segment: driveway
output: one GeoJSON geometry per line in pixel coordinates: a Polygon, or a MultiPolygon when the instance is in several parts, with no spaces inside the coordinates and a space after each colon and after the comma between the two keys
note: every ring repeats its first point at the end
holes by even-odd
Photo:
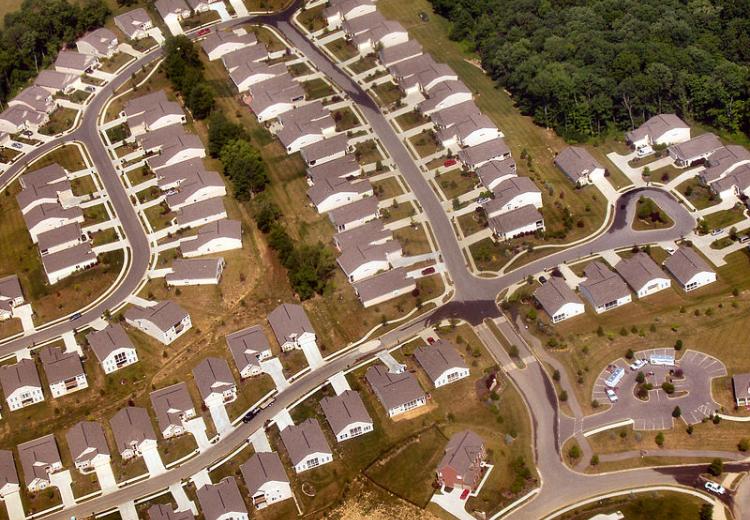
{"type": "Polygon", "coordinates": [[[220,404],[209,407],[209,411],[217,432],[222,436],[226,433],[231,430],[231,423],[225,405],[222,403],[220,404]]]}
{"type": "Polygon", "coordinates": [[[26,516],[24,510],[20,492],[16,492],[5,495],[4,501],[9,520],[25,520],[26,516]]]}
{"type": "Polygon", "coordinates": [[[75,505],[76,501],[71,488],[72,482],[72,476],[69,469],[62,471],[50,474],[49,478],[51,486],[57,487],[61,496],[64,509],[75,505]]]}
{"type": "Polygon", "coordinates": [[[165,472],[166,470],[159,453],[157,448],[155,447],[143,451],[142,454],[143,459],[147,467],[150,477],[153,477],[165,472]]]}
{"type": "Polygon", "coordinates": [[[324,362],[316,342],[309,342],[302,345],[302,350],[305,356],[311,371],[321,366],[324,362]]]}
{"type": "Polygon", "coordinates": [[[117,489],[117,484],[110,462],[95,466],[94,468],[102,494],[107,494],[117,489]]]}
{"type": "Polygon", "coordinates": [[[289,383],[283,374],[283,366],[278,358],[274,358],[262,361],[260,365],[263,372],[271,376],[278,391],[281,391],[289,386],[289,383]]]}
{"type": "Polygon", "coordinates": [[[466,501],[461,499],[460,497],[464,490],[459,488],[455,488],[450,492],[438,491],[432,496],[431,501],[436,504],[456,518],[460,520],[474,520],[474,516],[465,511],[466,501]]]}
{"type": "Polygon", "coordinates": [[[339,372],[330,378],[329,381],[334,390],[336,395],[340,395],[344,392],[351,389],[347,380],[343,372],[339,372]]]}
{"type": "Polygon", "coordinates": [[[198,417],[184,422],[184,426],[187,431],[192,434],[197,443],[199,451],[203,451],[211,446],[211,444],[207,436],[205,420],[201,417],[198,417]]]}

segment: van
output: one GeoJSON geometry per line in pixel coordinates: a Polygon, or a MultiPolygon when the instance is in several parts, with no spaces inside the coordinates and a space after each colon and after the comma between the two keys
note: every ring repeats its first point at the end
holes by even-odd
{"type": "Polygon", "coordinates": [[[611,389],[606,389],[606,394],[608,398],[611,403],[615,403],[619,400],[615,392],[611,389]]]}

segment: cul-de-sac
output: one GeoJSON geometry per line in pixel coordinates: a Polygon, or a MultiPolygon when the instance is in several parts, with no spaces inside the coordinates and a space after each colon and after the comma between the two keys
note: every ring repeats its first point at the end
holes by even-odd
{"type": "Polygon", "coordinates": [[[730,0],[180,0],[0,0],[0,520],[289,520],[293,519],[382,520],[740,520],[750,518],[750,3],[730,0]]]}

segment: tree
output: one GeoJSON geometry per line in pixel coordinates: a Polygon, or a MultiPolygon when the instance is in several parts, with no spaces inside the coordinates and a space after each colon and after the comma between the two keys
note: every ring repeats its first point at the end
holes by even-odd
{"type": "Polygon", "coordinates": [[[233,123],[227,119],[223,112],[219,111],[215,111],[210,114],[208,125],[208,150],[210,155],[215,158],[219,157],[221,150],[225,144],[231,141],[239,139],[248,140],[248,137],[242,125],[233,123]]]}
{"type": "Polygon", "coordinates": [[[701,505],[699,516],[701,520],[713,520],[713,512],[714,508],[712,504],[705,503],[701,505]]]}
{"type": "Polygon", "coordinates": [[[738,443],[738,450],[744,452],[750,450],[750,439],[746,438],[742,438],[738,443]]]}
{"type": "Polygon", "coordinates": [[[273,225],[283,214],[276,204],[267,197],[263,196],[256,198],[254,206],[254,217],[259,230],[264,233],[268,233],[273,225]]]}
{"type": "Polygon", "coordinates": [[[568,399],[568,394],[566,390],[562,390],[559,395],[559,400],[562,402],[566,402],[568,399]]]}
{"type": "Polygon", "coordinates": [[[645,381],[645,374],[641,371],[640,370],[636,376],[636,382],[639,384],[643,384],[645,381]]]}
{"type": "Polygon", "coordinates": [[[509,355],[512,357],[517,358],[519,355],[519,350],[517,346],[517,345],[514,344],[510,346],[509,351],[509,355]]]}
{"type": "Polygon", "coordinates": [[[668,382],[664,382],[661,386],[662,390],[666,393],[670,395],[674,393],[675,389],[674,385],[672,383],[668,382]]]}
{"type": "Polygon", "coordinates": [[[570,448],[568,452],[569,457],[574,460],[580,458],[582,454],[581,450],[578,444],[573,444],[570,448]]]}
{"type": "Polygon", "coordinates": [[[682,349],[683,347],[683,342],[681,339],[677,339],[674,346],[674,349],[678,351],[682,349]]]}
{"type": "Polygon", "coordinates": [[[199,120],[204,119],[209,116],[215,105],[215,91],[207,83],[201,82],[195,85],[191,90],[186,104],[191,111],[193,116],[194,117],[199,120]]]}
{"type": "Polygon", "coordinates": [[[596,466],[599,464],[600,460],[599,455],[597,454],[593,454],[590,460],[590,465],[592,466],[596,466]]]}
{"type": "Polygon", "coordinates": [[[269,182],[266,167],[258,151],[246,141],[239,139],[226,143],[222,148],[220,155],[225,175],[231,179],[234,187],[234,196],[239,200],[247,200],[253,193],[257,193],[263,190],[269,182]]]}
{"type": "Polygon", "coordinates": [[[663,447],[665,440],[664,434],[662,432],[658,432],[656,436],[655,435],[655,440],[656,444],[660,447],[663,447]]]}
{"type": "Polygon", "coordinates": [[[681,417],[681,410],[679,406],[675,406],[675,407],[672,412],[672,416],[673,418],[677,418],[681,417]]]}
{"type": "Polygon", "coordinates": [[[720,476],[723,472],[723,461],[719,458],[714,458],[710,464],[708,468],[708,472],[712,475],[716,477],[720,476]]]}

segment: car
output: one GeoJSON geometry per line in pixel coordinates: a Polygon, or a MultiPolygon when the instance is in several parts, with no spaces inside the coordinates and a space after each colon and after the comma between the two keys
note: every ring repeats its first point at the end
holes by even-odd
{"type": "Polygon", "coordinates": [[[606,394],[608,398],[611,403],[614,403],[618,401],[618,398],[615,392],[611,389],[606,389],[606,394]]]}
{"type": "Polygon", "coordinates": [[[204,36],[210,33],[211,32],[210,28],[205,28],[200,30],[196,33],[198,37],[204,36]]]}
{"type": "Polygon", "coordinates": [[[739,241],[740,243],[744,243],[750,240],[750,235],[743,235],[739,237],[739,241]]]}
{"type": "Polygon", "coordinates": [[[460,500],[465,500],[468,498],[470,491],[469,489],[464,489],[461,494],[460,496],[460,500]]]}
{"type": "Polygon", "coordinates": [[[435,273],[435,268],[433,265],[422,270],[421,273],[423,275],[429,275],[435,273]]]}
{"type": "Polygon", "coordinates": [[[26,131],[22,131],[21,133],[23,136],[30,137],[33,135],[33,132],[29,130],[24,130],[26,131]]]}
{"type": "Polygon", "coordinates": [[[427,337],[427,340],[428,344],[434,344],[436,340],[435,338],[430,336],[431,337],[427,337]]]}
{"type": "Polygon", "coordinates": [[[449,167],[454,165],[458,162],[457,161],[456,159],[448,159],[444,161],[443,166],[445,167],[449,167]]]}
{"type": "Polygon", "coordinates": [[[712,481],[708,481],[706,482],[705,483],[705,489],[706,489],[722,496],[725,492],[725,488],[719,484],[716,483],[712,481]]]}
{"type": "Polygon", "coordinates": [[[86,92],[91,92],[89,93],[95,92],[95,87],[93,86],[86,86],[85,89],[86,92]]]}
{"type": "Polygon", "coordinates": [[[420,20],[423,22],[427,22],[429,19],[428,15],[424,11],[420,11],[418,15],[420,20]]]}
{"type": "Polygon", "coordinates": [[[636,371],[640,369],[647,364],[647,360],[643,359],[638,359],[628,367],[633,371],[636,371]]]}
{"type": "Polygon", "coordinates": [[[242,418],[242,422],[244,423],[248,423],[255,417],[256,413],[254,410],[249,410],[242,418]]]}
{"type": "Polygon", "coordinates": [[[668,247],[664,249],[669,255],[673,255],[675,252],[676,251],[675,248],[671,247],[668,247]]]}
{"type": "Polygon", "coordinates": [[[166,197],[167,196],[169,196],[174,195],[178,193],[178,190],[176,189],[170,189],[165,192],[166,197]]]}
{"type": "Polygon", "coordinates": [[[480,197],[476,199],[477,204],[482,205],[490,201],[492,199],[488,197],[480,197]]]}
{"type": "Polygon", "coordinates": [[[70,321],[74,321],[80,319],[82,316],[83,315],[79,312],[75,312],[70,318],[70,321]]]}
{"type": "Polygon", "coordinates": [[[18,149],[22,149],[23,147],[21,143],[14,142],[10,145],[14,148],[18,149]]]}
{"type": "Polygon", "coordinates": [[[539,276],[538,280],[540,284],[543,284],[547,282],[547,280],[545,276],[539,276]]]}
{"type": "Polygon", "coordinates": [[[711,231],[711,236],[716,236],[722,233],[723,232],[723,228],[716,228],[711,231]]]}
{"type": "Polygon", "coordinates": [[[642,147],[641,147],[636,150],[636,156],[640,158],[641,158],[654,153],[654,152],[653,148],[647,145],[642,147]]]}

